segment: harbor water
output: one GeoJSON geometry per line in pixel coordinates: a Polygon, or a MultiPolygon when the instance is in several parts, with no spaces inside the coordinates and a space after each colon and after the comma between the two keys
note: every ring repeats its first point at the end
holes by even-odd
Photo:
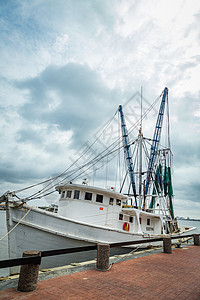
{"type": "MultiPolygon", "coordinates": [[[[8,240],[7,235],[4,239],[0,240],[0,260],[8,259],[8,240]]],[[[0,239],[7,233],[6,222],[6,212],[2,210],[0,210],[0,239]]],[[[181,225],[190,226],[196,227],[197,229],[191,233],[200,233],[200,221],[184,220],[180,220],[177,222],[181,225]]],[[[5,277],[9,275],[9,270],[7,269],[0,269],[0,277],[5,277]]]]}

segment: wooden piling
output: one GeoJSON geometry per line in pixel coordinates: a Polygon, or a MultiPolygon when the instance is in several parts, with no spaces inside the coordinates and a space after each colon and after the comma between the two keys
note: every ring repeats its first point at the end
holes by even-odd
{"type": "Polygon", "coordinates": [[[110,251],[110,245],[108,244],[99,243],[97,246],[97,260],[96,269],[100,271],[108,271],[110,267],[109,261],[110,251]]]}
{"type": "Polygon", "coordinates": [[[199,234],[195,234],[193,235],[194,241],[194,245],[200,246],[200,241],[199,234]]]}
{"type": "MultiPolygon", "coordinates": [[[[20,273],[17,290],[23,292],[29,292],[33,291],[37,288],[37,284],[39,269],[39,264],[28,264],[26,265],[22,265],[20,269],[20,273]]],[[[39,251],[31,250],[33,251],[24,251],[23,253],[23,257],[32,256],[41,256],[41,252],[39,251]]]]}
{"type": "Polygon", "coordinates": [[[164,253],[168,253],[171,254],[172,252],[171,242],[171,238],[169,237],[165,237],[167,238],[163,238],[163,251],[164,253]]]}

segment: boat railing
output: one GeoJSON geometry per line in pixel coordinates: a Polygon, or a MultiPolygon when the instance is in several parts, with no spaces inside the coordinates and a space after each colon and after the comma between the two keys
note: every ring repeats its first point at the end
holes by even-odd
{"type": "MultiPolygon", "coordinates": [[[[80,219],[81,220],[87,219],[88,220],[90,218],[94,218],[95,216],[95,218],[99,217],[99,218],[103,216],[104,217],[105,217],[109,218],[109,222],[112,221],[116,221],[116,215],[117,217],[121,212],[122,214],[122,212],[116,211],[118,212],[109,212],[98,214],[94,214],[85,216],[81,216],[80,219]]],[[[102,221],[108,221],[105,219],[100,219],[99,222],[96,218],[95,220],[95,224],[98,223],[102,223],[102,221]]],[[[131,217],[129,216],[135,217],[135,215],[127,214],[126,215],[123,211],[123,218],[124,217],[131,217]]],[[[119,222],[120,220],[117,219],[119,222]]]]}
{"type": "Polygon", "coordinates": [[[92,219],[93,223],[91,224],[110,226],[115,226],[113,225],[117,223],[115,222],[122,224],[125,222],[129,222],[129,218],[132,217],[134,218],[132,222],[128,225],[132,226],[135,225],[135,219],[136,215],[130,214],[125,214],[123,211],[123,218],[121,221],[118,217],[116,220],[116,214],[117,216],[121,213],[119,212],[110,212],[106,213],[102,213],[100,216],[99,214],[91,215],[80,217],[80,220],[88,219],[87,220],[89,223],[89,218],[96,218],[95,221],[93,220],[92,219]],[[100,217],[102,216],[106,217],[105,219],[99,218],[99,219],[96,217],[100,217]]]}
{"type": "Polygon", "coordinates": [[[120,213],[118,212],[106,212],[104,213],[98,214],[94,214],[85,216],[81,216],[80,219],[90,218],[94,217],[98,217],[110,215],[115,215],[120,213]]]}

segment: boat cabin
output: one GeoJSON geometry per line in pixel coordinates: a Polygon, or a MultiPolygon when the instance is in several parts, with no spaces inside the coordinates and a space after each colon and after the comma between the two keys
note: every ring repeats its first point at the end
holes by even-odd
{"type": "Polygon", "coordinates": [[[160,216],[137,209],[130,205],[130,198],[122,194],[118,193],[112,188],[108,189],[104,189],[83,184],[67,184],[65,185],[61,185],[56,187],[60,194],[58,213],[60,216],[80,222],[92,225],[103,226],[132,233],[157,234],[161,233],[162,222],[160,216]]]}

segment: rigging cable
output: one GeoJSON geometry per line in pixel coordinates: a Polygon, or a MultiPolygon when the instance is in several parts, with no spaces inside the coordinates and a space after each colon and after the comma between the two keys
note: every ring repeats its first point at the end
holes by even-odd
{"type": "MultiPolygon", "coordinates": [[[[105,131],[110,124],[114,118],[117,112],[117,110],[114,115],[109,121],[104,129],[91,145],[82,153],[82,155],[77,158],[67,169],[57,176],[54,177],[48,180],[41,183],[40,184],[50,181],[51,181],[49,184],[40,191],[39,191],[35,193],[26,198],[28,198],[41,194],[41,192],[47,188],[50,184],[52,184],[52,180],[54,181],[59,178],[65,175],[67,171],[81,159],[92,147],[97,141],[100,137],[105,131]]],[[[58,183],[57,183],[53,186],[55,187],[58,183]]],[[[20,191],[18,191],[13,192],[16,193],[20,191]]],[[[79,167],[76,169],[79,170],[79,167]]],[[[27,189],[30,187],[26,188],[27,189]]]]}
{"type": "MultiPolygon", "coordinates": [[[[68,170],[87,153],[100,137],[109,125],[114,118],[117,112],[117,110],[115,114],[110,121],[101,133],[96,139],[82,155],[71,165],[64,171],[59,175],[52,178],[39,183],[13,192],[13,193],[17,193],[31,188],[44,183],[51,181],[48,185],[41,190],[37,192],[26,198],[28,200],[26,201],[31,200],[30,198],[34,196],[41,195],[44,190],[45,192],[47,188],[51,183],[52,185],[52,180],[54,181],[65,175],[68,170]]],[[[82,168],[86,166],[91,164],[92,167],[94,165],[90,163],[93,161],[95,163],[102,159],[102,158],[106,156],[104,155],[103,155],[108,148],[109,151],[105,154],[110,155],[115,152],[111,147],[113,146],[113,148],[117,146],[116,143],[118,144],[118,138],[117,141],[115,141],[93,159],[88,162],[89,163],[84,164],[82,168]],[[100,157],[100,158],[97,157],[101,156],[100,157]]],[[[143,120],[151,110],[156,104],[160,97],[160,95],[154,102],[144,113],[142,117],[143,120]]],[[[139,122],[141,122],[141,119],[138,119],[129,129],[129,133],[133,131],[138,125],[139,122]]],[[[71,175],[77,172],[81,168],[76,168],[76,169],[72,171],[71,175]]],[[[68,175],[65,179],[70,177],[69,173],[68,175]]],[[[51,190],[54,187],[50,187],[51,190]]],[[[120,148],[123,147],[122,145],[120,148]]],[[[63,180],[59,182],[61,182],[64,180],[62,179],[63,180]]],[[[57,182],[56,185],[58,184],[57,182]]],[[[39,198],[41,197],[36,197],[39,198]]]]}

